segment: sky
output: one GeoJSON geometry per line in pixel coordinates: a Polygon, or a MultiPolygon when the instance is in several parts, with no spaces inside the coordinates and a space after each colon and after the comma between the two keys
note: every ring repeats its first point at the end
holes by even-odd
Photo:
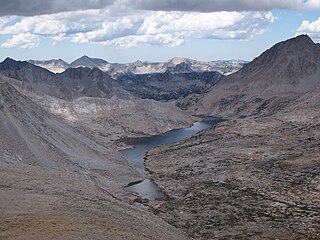
{"type": "Polygon", "coordinates": [[[70,62],[84,55],[92,57],[102,58],[110,62],[156,61],[167,61],[174,57],[185,57],[203,61],[238,59],[251,60],[276,43],[301,34],[307,34],[316,42],[320,42],[320,0],[147,0],[0,0],[0,62],[8,56],[17,60],[33,60],[61,59],[70,62]]]}

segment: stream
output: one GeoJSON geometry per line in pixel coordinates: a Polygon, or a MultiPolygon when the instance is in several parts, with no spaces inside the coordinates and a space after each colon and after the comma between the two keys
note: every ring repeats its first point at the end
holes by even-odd
{"type": "MultiPolygon", "coordinates": [[[[206,117],[202,120],[194,123],[191,127],[172,130],[162,134],[154,136],[129,139],[125,142],[132,147],[120,151],[120,153],[124,155],[131,165],[139,172],[144,175],[148,175],[147,174],[144,167],[144,162],[146,153],[150,150],[160,145],[165,144],[172,144],[191,136],[201,131],[213,126],[222,121],[220,118],[210,117],[206,117]]],[[[158,199],[164,197],[164,195],[160,188],[153,182],[149,179],[146,179],[128,184],[125,188],[126,191],[137,193],[140,197],[144,199],[153,200],[158,199]]]]}

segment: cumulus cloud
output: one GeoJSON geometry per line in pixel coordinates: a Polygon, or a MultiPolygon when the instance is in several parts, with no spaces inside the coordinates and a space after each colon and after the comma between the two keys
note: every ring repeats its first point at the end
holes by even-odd
{"type": "Polygon", "coordinates": [[[18,35],[22,33],[31,33],[32,35],[49,37],[55,42],[68,39],[73,42],[78,43],[95,43],[103,45],[112,45],[122,47],[132,47],[142,43],[146,43],[152,45],[178,46],[184,44],[189,38],[200,39],[250,39],[256,34],[263,32],[275,19],[271,12],[214,12],[210,13],[184,12],[143,11],[134,14],[132,13],[125,16],[113,16],[109,11],[88,10],[82,11],[52,14],[15,19],[12,24],[5,24],[0,30],[0,34],[18,35]]]}
{"type": "Polygon", "coordinates": [[[122,47],[130,47],[135,46],[141,43],[146,43],[152,45],[163,45],[171,47],[182,45],[190,38],[199,39],[249,39],[255,34],[261,33],[269,24],[275,20],[274,16],[269,12],[244,12],[246,13],[232,12],[200,13],[164,12],[154,12],[152,13],[135,15],[130,17],[124,17],[113,22],[109,21],[105,22],[99,29],[89,32],[76,34],[73,38],[73,41],[82,43],[85,42],[96,42],[105,45],[114,45],[122,47]]]}
{"type": "Polygon", "coordinates": [[[308,34],[311,38],[318,42],[320,42],[320,16],[317,21],[312,22],[305,20],[303,21],[301,25],[297,31],[296,35],[304,34],[308,34]]]}
{"type": "Polygon", "coordinates": [[[1,19],[7,18],[5,17],[0,18],[0,35],[10,35],[22,33],[31,33],[37,35],[50,37],[56,41],[66,39],[70,36],[76,33],[82,32],[86,32],[91,31],[100,27],[102,21],[104,21],[106,16],[100,13],[100,10],[84,10],[86,11],[81,11],[61,13],[28,17],[16,17],[7,22],[1,25],[1,19]]]}
{"type": "Polygon", "coordinates": [[[6,48],[12,48],[17,47],[25,49],[29,49],[37,47],[39,44],[39,37],[30,33],[22,33],[15,35],[9,39],[5,42],[1,44],[1,47],[6,48]]]}
{"type": "Polygon", "coordinates": [[[72,11],[90,9],[101,9],[113,3],[115,0],[26,0],[9,0],[5,1],[1,1],[0,16],[8,16],[12,15],[21,16],[30,16],[46,14],[62,12],[68,11],[72,11]]]}
{"type": "Polygon", "coordinates": [[[249,12],[244,13],[232,12],[202,13],[161,12],[154,12],[154,13],[134,15],[129,18],[125,17],[111,21],[104,22],[100,28],[93,31],[82,33],[78,33],[73,36],[72,41],[80,43],[95,42],[105,45],[114,45],[122,47],[130,47],[135,46],[141,43],[145,43],[153,45],[178,46],[184,44],[188,38],[207,39],[248,39],[264,30],[269,23],[274,21],[275,19],[271,13],[249,12]]]}
{"type": "Polygon", "coordinates": [[[275,9],[320,9],[320,4],[319,0],[160,0],[131,0],[129,3],[139,9],[161,11],[188,11],[207,12],[230,11],[267,11],[275,9]]]}

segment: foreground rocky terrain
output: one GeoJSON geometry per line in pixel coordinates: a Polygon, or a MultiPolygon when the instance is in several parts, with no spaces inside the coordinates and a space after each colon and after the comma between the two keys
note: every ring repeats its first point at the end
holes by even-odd
{"type": "Polygon", "coordinates": [[[159,148],[150,152],[148,156],[147,166],[152,173],[151,177],[161,186],[170,197],[168,201],[155,206],[155,212],[171,224],[185,231],[197,239],[319,239],[320,235],[320,167],[319,160],[320,132],[318,116],[316,121],[300,120],[298,114],[294,120],[278,118],[252,119],[226,121],[218,126],[181,143],[170,146],[159,148]]]}
{"type": "Polygon", "coordinates": [[[188,239],[183,234],[158,218],[147,212],[138,210],[115,198],[103,189],[98,187],[95,182],[87,178],[82,177],[75,173],[54,169],[48,169],[23,163],[11,164],[1,162],[0,167],[1,182],[0,189],[1,193],[0,198],[0,239],[103,239],[188,239]]]}
{"type": "MultiPolygon", "coordinates": [[[[155,216],[147,212],[136,209],[126,203],[129,194],[122,189],[128,182],[135,181],[141,177],[117,151],[115,146],[95,137],[89,122],[85,123],[90,126],[75,127],[63,118],[50,112],[38,103],[36,98],[32,99],[33,93],[27,94],[6,81],[15,81],[2,78],[4,83],[0,83],[0,176],[0,239],[187,239],[182,233],[155,216]]],[[[90,107],[85,104],[86,108],[78,109],[79,114],[89,114],[90,107]]],[[[115,106],[113,112],[118,111],[115,106]]]]}

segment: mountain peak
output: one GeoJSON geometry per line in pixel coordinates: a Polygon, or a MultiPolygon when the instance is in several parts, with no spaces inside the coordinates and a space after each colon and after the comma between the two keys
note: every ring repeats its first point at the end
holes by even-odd
{"type": "Polygon", "coordinates": [[[80,59],[92,59],[89,57],[90,56],[84,55],[79,58],[80,59]]]}
{"type": "Polygon", "coordinates": [[[169,66],[168,70],[172,73],[182,73],[191,72],[193,71],[191,67],[185,62],[180,62],[182,63],[176,64],[174,67],[170,68],[169,66]]]}
{"type": "Polygon", "coordinates": [[[305,51],[306,47],[311,47],[315,46],[315,44],[311,38],[307,35],[300,35],[295,37],[279,43],[274,46],[274,47],[278,46],[279,47],[295,50],[300,50],[305,51]]]}
{"type": "Polygon", "coordinates": [[[168,63],[173,65],[177,65],[188,61],[189,59],[190,61],[190,59],[179,57],[175,57],[171,59],[171,61],[170,59],[168,63]]]}
{"type": "Polygon", "coordinates": [[[240,80],[252,88],[254,87],[266,91],[266,90],[276,92],[284,91],[299,92],[304,92],[311,89],[318,81],[316,75],[320,70],[320,48],[306,35],[302,35],[276,44],[256,58],[250,63],[246,64],[243,68],[236,73],[232,74],[229,78],[231,82],[237,82],[240,80]]]}
{"type": "Polygon", "coordinates": [[[18,70],[27,65],[28,65],[28,62],[22,61],[17,61],[11,58],[7,57],[4,61],[0,63],[0,70],[7,70],[11,69],[18,70]]]}
{"type": "Polygon", "coordinates": [[[8,57],[1,63],[5,63],[16,62],[20,62],[22,61],[17,61],[9,57],[8,57]]]}
{"type": "Polygon", "coordinates": [[[70,66],[74,68],[82,66],[91,67],[89,68],[100,67],[102,65],[107,64],[108,62],[102,59],[96,58],[91,58],[86,55],[83,55],[83,56],[76,60],[71,63],[70,66]]]}
{"type": "Polygon", "coordinates": [[[312,39],[306,34],[302,34],[300,35],[299,35],[295,37],[288,40],[286,41],[301,41],[306,42],[306,41],[314,43],[312,39]]]}
{"type": "Polygon", "coordinates": [[[262,68],[260,67],[264,66],[268,66],[276,62],[281,65],[281,63],[286,62],[289,58],[294,59],[298,57],[307,59],[311,61],[317,61],[318,57],[318,49],[315,43],[311,39],[308,35],[301,35],[281,42],[274,45],[274,46],[267,50],[258,57],[254,59],[251,63],[245,65],[241,72],[255,71],[254,69],[262,68]]]}

